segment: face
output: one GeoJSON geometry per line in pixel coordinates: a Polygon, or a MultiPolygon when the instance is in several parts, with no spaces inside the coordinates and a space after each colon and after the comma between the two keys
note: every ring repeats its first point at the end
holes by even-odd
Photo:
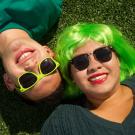
{"type": "MultiPolygon", "coordinates": [[[[8,49],[6,49],[3,56],[2,57],[3,63],[6,73],[4,76],[4,79],[7,86],[10,90],[13,90],[18,83],[17,79],[18,77],[26,72],[34,72],[35,74],[39,74],[40,71],[38,65],[41,61],[48,57],[54,58],[54,53],[46,46],[42,46],[33,40],[31,39],[22,39],[20,40],[15,40],[8,45],[8,49]]],[[[57,69],[56,70],[56,71],[49,75],[45,77],[38,81],[36,85],[23,94],[22,95],[27,98],[34,101],[40,100],[44,98],[49,96],[54,93],[59,86],[61,81],[61,78],[59,73],[57,69]]]]}
{"type": "MultiPolygon", "coordinates": [[[[75,50],[74,54],[74,58],[79,55],[84,54],[89,54],[88,57],[89,64],[84,67],[86,68],[82,70],[78,70],[74,65],[75,64],[71,64],[71,71],[72,77],[77,86],[84,92],[87,97],[101,98],[105,96],[108,96],[113,93],[116,89],[117,86],[118,88],[120,84],[119,82],[120,70],[120,66],[119,61],[117,57],[114,52],[112,52],[112,56],[110,60],[109,59],[107,60],[106,58],[106,62],[101,62],[94,57],[92,53],[93,53],[94,50],[98,48],[105,47],[104,45],[98,42],[92,41],[88,41],[87,43],[75,50]]],[[[79,66],[81,67],[80,64],[79,66]]]]}

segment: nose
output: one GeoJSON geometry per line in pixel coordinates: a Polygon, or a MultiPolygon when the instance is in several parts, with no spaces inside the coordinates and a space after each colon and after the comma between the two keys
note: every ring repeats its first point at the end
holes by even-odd
{"type": "Polygon", "coordinates": [[[98,70],[102,68],[102,63],[101,63],[97,60],[95,59],[93,55],[89,55],[89,65],[87,69],[87,72],[90,73],[96,72],[98,70]]]}
{"type": "Polygon", "coordinates": [[[25,65],[25,70],[30,72],[39,73],[38,65],[37,62],[31,62],[25,65]]]}

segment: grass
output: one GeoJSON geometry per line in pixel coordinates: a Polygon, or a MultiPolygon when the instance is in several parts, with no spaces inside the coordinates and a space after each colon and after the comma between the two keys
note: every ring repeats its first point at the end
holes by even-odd
{"type": "MultiPolygon", "coordinates": [[[[130,39],[133,44],[135,44],[135,33],[134,35],[135,27],[135,4],[134,0],[127,0],[129,1],[123,0],[70,0],[64,0],[63,7],[63,11],[62,15],[58,24],[58,27],[56,31],[50,41],[48,41],[48,44],[53,48],[55,47],[56,39],[61,30],[66,26],[75,24],[78,22],[85,22],[100,23],[113,24],[119,27],[122,32],[130,39]]],[[[39,135],[40,130],[43,123],[50,113],[53,110],[54,106],[50,106],[46,104],[35,104],[37,105],[28,104],[21,100],[22,99],[13,93],[8,92],[4,86],[2,79],[2,74],[0,77],[0,131],[0,135],[39,135]]],[[[2,72],[2,70],[0,67],[0,71],[2,72]]]]}

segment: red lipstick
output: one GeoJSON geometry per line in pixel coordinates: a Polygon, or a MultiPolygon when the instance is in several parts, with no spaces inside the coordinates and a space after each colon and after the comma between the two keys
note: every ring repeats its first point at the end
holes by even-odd
{"type": "Polygon", "coordinates": [[[98,74],[94,74],[89,77],[88,80],[92,85],[98,85],[104,83],[106,81],[108,73],[96,73],[98,74]]]}

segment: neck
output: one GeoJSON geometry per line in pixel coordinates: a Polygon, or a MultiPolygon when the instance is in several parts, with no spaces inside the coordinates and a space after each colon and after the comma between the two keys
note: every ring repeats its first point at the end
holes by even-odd
{"type": "Polygon", "coordinates": [[[1,33],[0,34],[0,57],[2,57],[5,51],[8,47],[12,41],[20,38],[27,38],[25,37],[29,38],[29,34],[28,36],[27,32],[24,31],[19,29],[10,29],[5,31],[1,33]]]}
{"type": "MultiPolygon", "coordinates": [[[[134,100],[134,96],[131,89],[125,86],[121,86],[120,89],[119,89],[111,96],[107,98],[105,99],[107,100],[101,100],[103,101],[99,103],[101,104],[97,104],[95,105],[94,103],[95,107],[91,108],[90,107],[90,112],[91,112],[98,116],[107,120],[119,123],[122,123],[129,114],[131,111],[133,106],[134,100]]],[[[95,103],[97,103],[96,101],[95,103]]]]}

